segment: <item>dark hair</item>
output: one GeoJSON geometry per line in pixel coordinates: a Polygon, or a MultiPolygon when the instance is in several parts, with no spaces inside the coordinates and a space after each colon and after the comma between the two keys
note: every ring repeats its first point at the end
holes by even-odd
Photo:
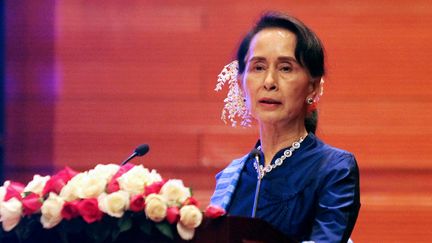
{"type": "MultiPolygon", "coordinates": [[[[315,33],[299,20],[291,16],[276,12],[268,12],[261,17],[256,24],[243,39],[237,51],[237,58],[239,65],[239,73],[243,75],[246,65],[245,58],[249,50],[250,42],[256,34],[262,30],[269,28],[280,28],[288,30],[296,35],[297,41],[295,51],[295,57],[299,62],[302,67],[306,68],[310,75],[314,78],[322,77],[325,73],[324,58],[324,49],[322,43],[315,33]]],[[[318,113],[316,109],[305,117],[305,126],[307,131],[310,132],[315,133],[318,120],[318,113]]]]}

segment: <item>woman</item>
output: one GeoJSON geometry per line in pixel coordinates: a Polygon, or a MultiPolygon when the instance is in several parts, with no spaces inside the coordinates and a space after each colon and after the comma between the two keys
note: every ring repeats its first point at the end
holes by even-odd
{"type": "Polygon", "coordinates": [[[287,235],[302,241],[310,240],[317,242],[347,242],[355,224],[360,206],[359,191],[359,173],[355,157],[350,153],[327,145],[314,135],[317,121],[316,103],[322,93],[322,78],[325,74],[323,46],[317,36],[300,21],[292,17],[277,13],[268,13],[261,18],[253,29],[246,35],[237,52],[238,68],[235,62],[227,66],[221,74],[217,90],[225,82],[230,82],[230,88],[225,109],[230,119],[237,115],[243,119],[243,123],[249,123],[249,114],[257,121],[260,137],[255,147],[261,152],[258,158],[248,155],[234,161],[216,176],[217,184],[211,203],[223,207],[229,215],[250,216],[254,213],[258,218],[262,218],[287,235]],[[254,207],[255,191],[259,186],[259,194],[256,209],[254,207]],[[233,78],[237,77],[240,87],[233,78]],[[260,184],[256,183],[259,176],[260,184]]]}

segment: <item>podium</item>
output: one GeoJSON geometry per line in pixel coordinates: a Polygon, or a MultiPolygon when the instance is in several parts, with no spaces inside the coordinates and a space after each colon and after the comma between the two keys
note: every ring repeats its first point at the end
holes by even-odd
{"type": "MultiPolygon", "coordinates": [[[[274,243],[295,243],[299,241],[289,238],[274,228],[268,223],[260,219],[231,216],[227,216],[214,219],[205,219],[202,223],[196,230],[194,238],[190,241],[186,242],[197,243],[274,243]]],[[[179,241],[183,243],[187,241],[179,241]]]]}
{"type": "MultiPolygon", "coordinates": [[[[154,229],[155,234],[149,235],[145,234],[140,230],[139,225],[135,225],[128,231],[120,235],[114,242],[117,243],[209,243],[297,243],[298,241],[288,238],[269,224],[261,219],[229,216],[225,216],[214,219],[205,218],[200,226],[196,229],[194,238],[189,241],[182,240],[177,234],[172,240],[161,234],[158,230],[154,229]]],[[[63,237],[59,232],[65,232],[61,225],[52,229],[43,229],[39,222],[34,221],[33,227],[29,224],[19,230],[21,234],[27,232],[29,237],[22,241],[17,238],[16,232],[6,232],[0,231],[0,243],[15,243],[19,242],[26,243],[57,243],[61,242],[76,243],[112,243],[110,235],[99,240],[92,239],[86,235],[86,231],[96,228],[85,228],[73,234],[69,234],[67,238],[63,237]]],[[[108,227],[108,225],[97,224],[93,227],[108,227]]],[[[109,230],[101,231],[110,234],[109,230]]]]}

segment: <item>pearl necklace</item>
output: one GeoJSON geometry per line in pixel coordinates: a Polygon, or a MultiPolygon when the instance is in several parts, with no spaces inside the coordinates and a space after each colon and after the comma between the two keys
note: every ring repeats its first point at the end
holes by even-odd
{"type": "MultiPolygon", "coordinates": [[[[257,165],[257,161],[255,161],[254,166],[254,167],[257,172],[259,177],[258,179],[262,179],[263,178],[265,174],[270,172],[277,167],[281,166],[285,160],[287,158],[291,157],[294,151],[300,148],[302,141],[303,143],[304,138],[300,137],[299,141],[294,141],[289,149],[286,149],[281,157],[276,159],[274,164],[270,164],[264,167],[263,165],[259,165],[259,168],[257,165]]],[[[259,145],[257,149],[261,151],[261,146],[260,147],[259,145]]]]}

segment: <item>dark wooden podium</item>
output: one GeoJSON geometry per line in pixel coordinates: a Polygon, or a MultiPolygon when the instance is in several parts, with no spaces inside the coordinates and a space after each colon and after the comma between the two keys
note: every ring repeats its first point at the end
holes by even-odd
{"type": "Polygon", "coordinates": [[[292,243],[299,242],[292,239],[290,239],[274,228],[268,223],[260,219],[229,216],[226,216],[215,219],[205,219],[195,232],[195,236],[192,240],[186,242],[197,243],[292,243]]]}
{"type": "MultiPolygon", "coordinates": [[[[194,238],[190,241],[183,241],[177,234],[174,240],[168,238],[155,229],[154,232],[159,232],[159,234],[148,235],[143,233],[137,224],[130,230],[119,236],[114,243],[209,243],[296,243],[297,241],[288,238],[265,221],[259,219],[229,216],[225,216],[215,219],[210,219],[206,218],[196,230],[194,238]]],[[[97,241],[89,237],[86,233],[90,228],[83,229],[76,233],[71,233],[64,239],[59,232],[65,231],[60,227],[47,230],[43,228],[37,221],[37,228],[33,227],[26,229],[31,231],[27,232],[29,237],[22,241],[17,238],[16,232],[0,232],[0,243],[38,243],[42,242],[47,243],[57,243],[61,242],[76,243],[93,243],[97,241]]],[[[102,231],[108,233],[107,237],[101,238],[98,242],[103,243],[112,242],[108,231],[102,231]]],[[[25,231],[23,227],[20,232],[22,233],[25,231]]]]}

